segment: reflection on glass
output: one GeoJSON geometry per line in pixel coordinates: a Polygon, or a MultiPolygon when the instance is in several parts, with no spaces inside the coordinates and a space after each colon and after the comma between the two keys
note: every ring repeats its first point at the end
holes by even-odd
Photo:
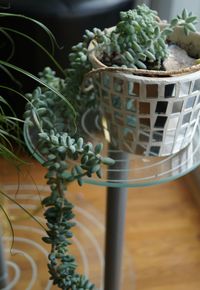
{"type": "Polygon", "coordinates": [[[115,78],[113,80],[113,88],[115,92],[120,92],[120,94],[123,90],[123,81],[121,79],[115,78]]]}
{"type": "Polygon", "coordinates": [[[146,98],[158,98],[158,85],[156,84],[148,84],[150,85],[146,85],[146,98]]]}
{"type": "Polygon", "coordinates": [[[186,104],[186,108],[192,108],[194,106],[196,98],[196,96],[191,96],[193,97],[189,97],[186,104]]]}
{"type": "Polygon", "coordinates": [[[166,134],[165,139],[165,141],[164,139],[165,143],[173,143],[174,138],[175,134],[175,130],[168,130],[166,134]]]}
{"type": "Polygon", "coordinates": [[[191,112],[190,112],[186,114],[185,114],[183,118],[182,124],[184,124],[189,123],[191,115],[191,112]]]}
{"type": "Polygon", "coordinates": [[[150,114],[150,103],[146,102],[140,102],[139,105],[139,113],[142,114],[150,114]]]}
{"type": "Polygon", "coordinates": [[[179,117],[176,117],[169,119],[167,128],[170,130],[171,129],[176,129],[178,123],[179,117]]]}
{"type": "Polygon", "coordinates": [[[165,86],[164,97],[167,98],[171,98],[176,96],[176,85],[174,84],[169,84],[165,86]]]}
{"type": "Polygon", "coordinates": [[[140,93],[140,84],[135,82],[134,84],[132,81],[129,81],[128,84],[128,94],[132,96],[139,97],[140,93]]]}
{"type": "Polygon", "coordinates": [[[157,128],[164,128],[165,124],[167,120],[167,117],[163,116],[158,116],[156,119],[156,121],[154,127],[157,128]]]}
{"type": "Polygon", "coordinates": [[[177,113],[182,111],[183,101],[179,101],[177,102],[176,102],[173,104],[172,113],[177,113]]]}
{"type": "Polygon", "coordinates": [[[156,142],[162,141],[163,137],[163,131],[154,131],[153,134],[153,141],[158,141],[156,142]]]}
{"type": "Polygon", "coordinates": [[[167,108],[168,104],[168,102],[159,101],[158,103],[157,101],[156,112],[157,113],[164,113],[162,114],[166,113],[167,108]]]}
{"type": "Polygon", "coordinates": [[[120,109],[121,109],[121,101],[120,96],[114,95],[112,95],[112,104],[115,108],[120,109]]]}

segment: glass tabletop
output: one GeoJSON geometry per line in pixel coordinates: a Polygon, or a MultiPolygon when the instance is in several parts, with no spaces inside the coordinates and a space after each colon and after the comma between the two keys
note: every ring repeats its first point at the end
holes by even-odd
{"type": "MultiPolygon", "coordinates": [[[[193,170],[200,165],[200,124],[197,128],[192,141],[186,148],[175,154],[164,157],[156,157],[152,156],[150,157],[126,153],[112,148],[104,138],[102,129],[100,125],[98,113],[94,110],[88,110],[83,115],[81,119],[81,129],[80,134],[88,141],[95,143],[104,142],[104,155],[110,156],[116,161],[114,166],[106,167],[108,166],[102,166],[103,176],[100,180],[96,175],[91,178],[84,178],[84,183],[93,184],[100,186],[119,187],[133,187],[148,186],[171,181],[185,175],[193,170]]],[[[30,128],[26,122],[24,128],[24,136],[27,147],[34,157],[42,164],[45,160],[41,153],[37,150],[37,130],[34,128],[30,128]]]]}

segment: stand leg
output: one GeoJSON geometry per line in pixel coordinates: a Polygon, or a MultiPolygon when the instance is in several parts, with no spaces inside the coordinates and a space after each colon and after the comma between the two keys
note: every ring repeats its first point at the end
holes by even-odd
{"type": "MultiPolygon", "coordinates": [[[[108,188],[107,193],[107,207],[106,226],[105,259],[104,290],[121,290],[121,269],[123,253],[124,230],[125,226],[126,203],[127,197],[127,188],[108,188]]],[[[111,151],[110,157],[119,160],[123,160],[123,162],[118,162],[109,169],[120,169],[123,164],[123,169],[128,168],[128,154],[124,153],[112,153],[111,151]]],[[[127,179],[127,171],[122,171],[109,171],[109,179],[116,180],[123,179],[127,179]]]]}
{"type": "Polygon", "coordinates": [[[8,278],[7,268],[5,262],[4,250],[1,234],[1,229],[0,232],[0,289],[3,289],[7,284],[7,276],[8,278]]]}

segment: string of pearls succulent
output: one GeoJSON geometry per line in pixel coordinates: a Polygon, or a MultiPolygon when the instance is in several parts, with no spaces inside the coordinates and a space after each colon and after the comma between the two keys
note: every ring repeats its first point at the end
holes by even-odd
{"type": "MultiPolygon", "coordinates": [[[[101,175],[101,164],[111,165],[115,162],[108,157],[102,157],[101,153],[103,149],[103,144],[98,144],[94,147],[90,142],[85,143],[82,137],[76,138],[70,136],[66,131],[69,127],[70,123],[65,122],[67,117],[65,112],[66,106],[63,100],[59,99],[56,94],[46,89],[38,87],[33,93],[27,95],[29,100],[25,114],[25,118],[29,125],[37,128],[38,132],[38,149],[45,159],[44,165],[47,169],[46,178],[51,191],[49,196],[42,200],[42,204],[45,209],[44,215],[46,219],[46,224],[47,228],[46,232],[47,236],[43,237],[43,241],[51,246],[49,257],[48,270],[53,283],[61,289],[68,290],[92,290],[96,289],[95,285],[90,282],[87,277],[76,272],[77,264],[74,256],[69,253],[69,248],[73,234],[71,229],[75,226],[74,220],[73,206],[66,197],[66,192],[68,184],[72,182],[77,181],[79,185],[83,185],[83,177],[90,177],[95,173],[100,179],[101,175]]],[[[55,88],[62,90],[63,82],[55,77],[54,72],[48,68],[41,76],[45,82],[49,82],[55,88]]]]}
{"type": "Polygon", "coordinates": [[[75,224],[73,221],[74,216],[73,211],[73,205],[66,199],[65,194],[68,184],[76,180],[77,180],[80,186],[83,183],[82,178],[85,176],[91,177],[95,172],[98,177],[101,177],[101,163],[107,164],[112,164],[113,160],[101,156],[102,144],[98,144],[94,149],[91,143],[84,144],[83,138],[79,138],[77,142],[66,133],[60,134],[51,130],[50,135],[46,133],[40,133],[39,136],[42,148],[44,149],[48,160],[43,164],[49,170],[45,176],[51,189],[51,195],[44,199],[42,202],[46,209],[44,215],[47,221],[47,235],[49,236],[43,238],[43,241],[51,245],[51,251],[49,255],[49,263],[48,265],[50,277],[57,286],[62,289],[69,290],[83,289],[91,290],[97,288],[83,275],[76,274],[76,269],[77,265],[74,257],[69,252],[69,247],[71,243],[71,239],[73,235],[71,229],[75,224]],[[69,170],[69,165],[66,161],[66,158],[76,160],[80,159],[80,164],[79,162],[69,170]]]}

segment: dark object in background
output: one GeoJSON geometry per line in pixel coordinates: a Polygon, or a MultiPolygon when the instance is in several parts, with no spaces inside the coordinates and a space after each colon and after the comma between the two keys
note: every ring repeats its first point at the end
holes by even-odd
{"type": "MultiPolygon", "coordinates": [[[[133,0],[39,0],[11,0],[11,8],[7,10],[0,10],[3,12],[15,13],[22,14],[40,21],[46,25],[54,34],[59,44],[63,49],[56,49],[54,56],[64,69],[68,65],[67,58],[72,46],[80,41],[85,30],[86,29],[91,29],[94,27],[103,28],[115,25],[119,18],[119,12],[133,8],[133,0]]],[[[16,44],[15,55],[11,62],[37,75],[39,71],[42,71],[45,66],[50,66],[54,68],[53,64],[41,50],[32,43],[27,40],[12,34],[16,44]]],[[[47,36],[42,30],[32,23],[24,20],[9,17],[9,19],[1,19],[1,25],[5,23],[5,25],[19,30],[24,33],[26,33],[35,39],[49,50],[50,50],[50,42],[47,36]]],[[[18,74],[17,76],[23,84],[23,92],[31,91],[35,87],[35,83],[26,77],[18,74]]],[[[19,115],[24,111],[24,103],[20,98],[16,97],[11,97],[11,103],[19,115]]]]}
{"type": "MultiPolygon", "coordinates": [[[[85,29],[91,29],[94,27],[103,28],[113,26],[118,20],[120,11],[131,9],[133,6],[133,0],[27,0],[11,0],[11,9],[1,9],[1,12],[5,12],[22,14],[40,21],[48,27],[54,34],[58,43],[63,49],[56,49],[54,56],[64,69],[68,64],[68,55],[73,45],[81,41],[85,29]]],[[[54,70],[56,68],[46,55],[37,47],[33,43],[22,37],[11,34],[15,41],[15,54],[11,61],[14,64],[36,75],[46,66],[51,66],[54,70]]],[[[7,26],[20,31],[29,35],[43,45],[46,49],[51,50],[50,42],[48,37],[44,31],[31,22],[20,19],[10,17],[7,19],[1,18],[1,26],[7,26]]],[[[20,118],[24,110],[25,101],[20,97],[7,92],[7,99],[14,109],[20,118]]],[[[20,74],[15,75],[23,85],[23,92],[31,92],[36,85],[35,82],[20,74]]],[[[1,49],[0,54],[0,58],[5,60],[3,50],[1,49]]],[[[5,81],[8,85],[13,86],[9,79],[6,78],[5,81]]],[[[7,47],[4,54],[8,53],[9,49],[7,47]]]]}
{"type": "MultiPolygon", "coordinates": [[[[119,20],[119,11],[126,10],[133,8],[133,0],[41,0],[14,0],[8,12],[20,13],[38,20],[45,24],[54,34],[60,46],[64,46],[62,50],[57,50],[55,56],[62,66],[63,67],[67,67],[67,56],[70,51],[72,46],[80,41],[85,30],[86,29],[91,29],[94,27],[103,28],[112,26],[119,20]]],[[[43,55],[39,49],[37,49],[26,41],[25,48],[20,44],[20,48],[21,56],[19,53],[20,63],[25,63],[32,70],[36,73],[49,63],[50,64],[49,60],[43,55]],[[25,55],[26,50],[27,54],[25,55]]],[[[45,43],[48,39],[44,34],[31,24],[27,22],[23,27],[23,30],[33,36],[40,42],[48,46],[49,48],[49,41],[45,43]]],[[[13,27],[16,27],[16,20],[10,19],[13,23],[13,27]]]]}

